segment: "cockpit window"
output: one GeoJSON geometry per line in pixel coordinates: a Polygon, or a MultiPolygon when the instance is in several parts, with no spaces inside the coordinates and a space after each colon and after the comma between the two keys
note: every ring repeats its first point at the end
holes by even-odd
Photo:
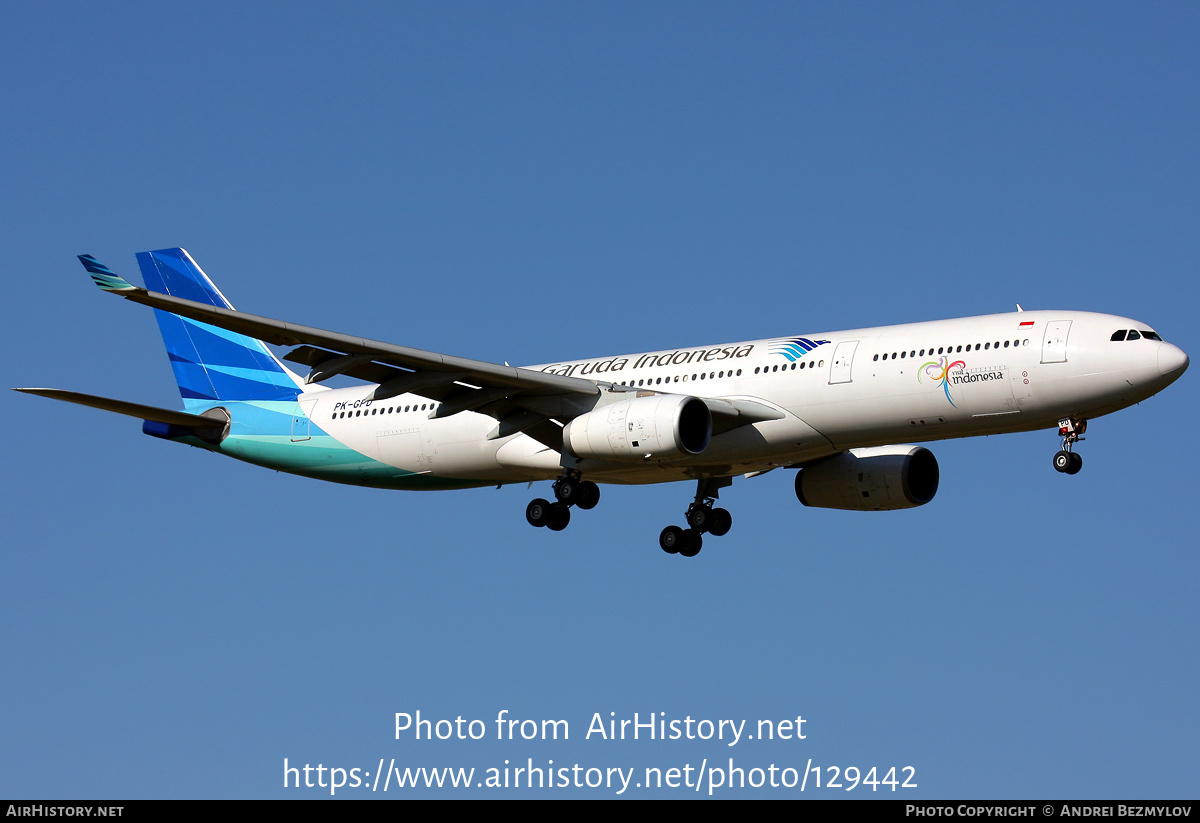
{"type": "Polygon", "coordinates": [[[1157,333],[1152,331],[1146,330],[1142,330],[1141,335],[1145,338],[1149,340],[1161,341],[1162,339],[1157,333]]]}
{"type": "Polygon", "coordinates": [[[1127,330],[1120,330],[1113,333],[1111,337],[1111,341],[1124,341],[1126,338],[1127,330]]]}
{"type": "Polygon", "coordinates": [[[1127,339],[1131,341],[1141,339],[1141,336],[1138,331],[1134,330],[1130,330],[1127,339]]]}

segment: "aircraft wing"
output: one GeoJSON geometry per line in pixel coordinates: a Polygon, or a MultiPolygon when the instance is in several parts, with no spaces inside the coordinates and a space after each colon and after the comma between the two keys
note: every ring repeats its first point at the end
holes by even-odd
{"type": "Polygon", "coordinates": [[[137,303],[273,344],[298,347],[283,358],[309,367],[307,383],[317,383],[340,374],[378,384],[372,397],[377,401],[409,392],[440,402],[432,416],[443,417],[471,409],[498,418],[504,430],[525,431],[550,445],[561,445],[561,431],[548,419],[557,416],[572,418],[590,404],[580,403],[601,391],[593,381],[430,352],[250,314],[223,307],[136,287],[88,254],[79,258],[100,288],[137,303]]]}
{"type": "Polygon", "coordinates": [[[280,346],[300,346],[285,358],[311,367],[308,382],[318,382],[340,373],[378,383],[400,378],[414,386],[394,393],[430,388],[433,384],[462,382],[485,388],[504,388],[535,395],[596,395],[600,389],[592,381],[425,351],[260,316],[156,292],[132,285],[87,254],[79,257],[100,288],[135,302],[280,346]]]}
{"type": "MultiPolygon", "coordinates": [[[[445,417],[467,410],[489,415],[499,421],[491,437],[505,437],[520,430],[553,448],[562,448],[561,423],[593,408],[590,400],[601,391],[595,381],[440,354],[278,320],[134,286],[88,254],[79,257],[99,287],[134,302],[276,345],[296,347],[283,359],[309,367],[306,383],[317,383],[341,374],[377,384],[371,398],[381,400],[410,392],[439,402],[431,417],[445,417]]],[[[705,399],[713,414],[714,432],[782,417],[782,413],[765,405],[744,400],[705,399]]]]}

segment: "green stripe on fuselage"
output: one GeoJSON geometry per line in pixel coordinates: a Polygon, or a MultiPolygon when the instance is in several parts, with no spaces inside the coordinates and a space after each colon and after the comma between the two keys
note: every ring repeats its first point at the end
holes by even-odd
{"type": "Polygon", "coordinates": [[[218,446],[205,446],[210,449],[246,462],[286,472],[339,483],[403,490],[458,489],[492,485],[491,481],[470,480],[440,477],[426,473],[416,473],[383,463],[349,448],[331,436],[317,435],[305,440],[293,441],[289,436],[271,435],[230,435],[218,446]]]}

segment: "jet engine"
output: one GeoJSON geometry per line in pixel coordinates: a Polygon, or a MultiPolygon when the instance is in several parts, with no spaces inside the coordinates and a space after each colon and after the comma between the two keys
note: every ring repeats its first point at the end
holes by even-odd
{"type": "Polygon", "coordinates": [[[668,394],[654,394],[607,405],[573,419],[562,429],[565,448],[575,457],[611,460],[648,460],[698,454],[707,449],[712,433],[712,419],[710,411],[703,401],[694,397],[668,394]]]}
{"type": "Polygon", "coordinates": [[[923,505],[934,498],[939,484],[939,466],[932,452],[920,446],[902,445],[857,449],[817,462],[801,470],[796,477],[795,488],[798,499],[806,506],[863,511],[878,511],[908,508],[923,505]]]}

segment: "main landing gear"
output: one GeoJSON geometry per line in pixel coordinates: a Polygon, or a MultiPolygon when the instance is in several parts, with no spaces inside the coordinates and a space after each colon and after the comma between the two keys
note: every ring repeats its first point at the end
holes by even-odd
{"type": "Polygon", "coordinates": [[[685,517],[689,528],[685,529],[672,525],[667,527],[661,532],[659,541],[661,549],[670,554],[678,554],[691,558],[700,552],[703,542],[702,534],[706,532],[718,537],[726,534],[731,528],[732,518],[729,512],[722,508],[713,508],[713,504],[718,497],[720,488],[731,485],[733,478],[709,478],[699,480],[695,500],[688,508],[685,517]]]}
{"type": "Polygon", "coordinates": [[[1074,475],[1080,471],[1083,464],[1082,457],[1072,450],[1074,444],[1084,439],[1082,435],[1087,431],[1087,419],[1077,418],[1065,418],[1059,421],[1059,433],[1062,438],[1062,448],[1054,457],[1054,467],[1058,472],[1074,475]]]}
{"type": "Polygon", "coordinates": [[[527,522],[536,527],[546,527],[554,531],[561,531],[570,523],[570,507],[574,505],[585,510],[593,509],[600,500],[600,489],[596,483],[582,479],[579,473],[574,471],[567,471],[554,482],[553,489],[556,500],[553,504],[544,499],[539,498],[530,502],[526,511],[527,522]]]}
{"type": "MultiPolygon", "coordinates": [[[[719,489],[732,484],[732,477],[699,479],[694,501],[689,505],[685,515],[687,529],[672,525],[665,528],[660,535],[659,546],[667,553],[692,557],[700,552],[703,541],[702,535],[706,533],[719,537],[729,532],[733,519],[727,510],[712,506],[719,495],[719,489]]],[[[600,497],[599,487],[594,482],[583,480],[578,471],[564,468],[564,473],[553,484],[555,503],[539,498],[531,501],[526,508],[526,520],[535,527],[546,527],[553,531],[561,531],[570,523],[572,505],[586,510],[596,507],[600,497]]]]}

